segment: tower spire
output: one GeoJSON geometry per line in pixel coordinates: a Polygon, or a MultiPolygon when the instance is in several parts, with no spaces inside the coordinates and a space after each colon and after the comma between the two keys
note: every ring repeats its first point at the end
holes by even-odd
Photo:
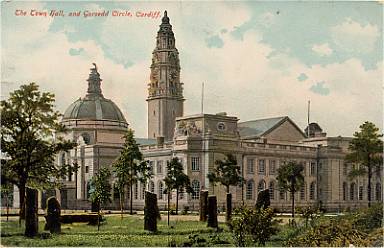
{"type": "Polygon", "coordinates": [[[164,11],[164,15],[157,34],[155,48],[153,52],[151,68],[150,81],[148,84],[148,96],[147,100],[148,104],[148,137],[151,138],[164,137],[167,141],[172,140],[174,132],[175,122],[176,117],[179,117],[183,115],[183,104],[184,100],[183,95],[183,88],[180,79],[180,71],[179,54],[175,44],[175,37],[166,11],[164,11]]]}
{"type": "Polygon", "coordinates": [[[97,66],[94,62],[93,64],[94,68],[90,68],[91,71],[87,80],[88,82],[88,86],[87,93],[86,97],[93,97],[98,96],[103,97],[101,89],[101,84],[102,78],[101,80],[100,75],[97,70],[97,66]]]}

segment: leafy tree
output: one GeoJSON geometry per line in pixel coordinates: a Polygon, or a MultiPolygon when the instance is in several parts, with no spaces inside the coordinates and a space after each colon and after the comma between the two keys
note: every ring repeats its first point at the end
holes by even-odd
{"type": "Polygon", "coordinates": [[[372,122],[366,122],[360,126],[360,131],[354,133],[354,137],[350,143],[349,146],[350,153],[347,156],[347,161],[360,165],[356,168],[352,168],[352,169],[349,175],[352,178],[366,175],[368,178],[368,206],[372,205],[371,204],[372,198],[372,187],[371,182],[373,174],[378,170],[382,170],[383,160],[383,143],[382,139],[383,135],[379,133],[379,129],[372,122]]]}
{"type": "Polygon", "coordinates": [[[98,209],[98,230],[99,232],[100,224],[100,208],[105,204],[109,202],[111,202],[111,189],[112,189],[109,179],[110,181],[111,174],[110,170],[106,167],[102,167],[92,178],[90,182],[91,184],[90,194],[90,198],[92,202],[96,202],[100,207],[98,209]]]}
{"type": "Polygon", "coordinates": [[[2,151],[9,160],[2,164],[2,178],[18,186],[19,190],[20,208],[20,219],[25,216],[25,194],[27,185],[35,187],[51,187],[56,181],[52,178],[61,178],[67,175],[70,165],[65,165],[58,168],[54,163],[54,159],[56,154],[61,151],[68,151],[77,144],[65,140],[61,137],[54,134],[66,132],[64,125],[59,123],[60,112],[54,110],[54,94],[47,92],[40,93],[39,87],[35,82],[21,87],[10,94],[9,100],[4,100],[0,102],[2,120],[1,139],[2,151]]]}
{"type": "Polygon", "coordinates": [[[133,185],[139,181],[145,183],[148,179],[152,177],[152,169],[149,165],[147,161],[143,161],[143,156],[139,149],[139,147],[134,138],[134,131],[129,128],[124,136],[125,142],[122,150],[118,159],[113,163],[113,168],[115,175],[118,179],[118,185],[120,193],[120,203],[121,211],[123,211],[122,199],[121,198],[124,194],[125,186],[128,185],[130,190],[130,214],[133,215],[133,196],[133,185]]]}
{"type": "Polygon", "coordinates": [[[214,192],[214,188],[216,184],[218,181],[218,180],[215,173],[213,172],[209,172],[207,175],[207,177],[209,181],[209,182],[212,186],[213,191],[213,195],[215,191],[214,192]]]}
{"type": "Polygon", "coordinates": [[[264,208],[252,209],[243,206],[235,210],[236,215],[231,221],[230,225],[233,233],[233,236],[237,246],[241,246],[240,247],[248,245],[254,246],[255,242],[260,246],[264,246],[271,236],[277,232],[276,226],[277,222],[272,218],[275,216],[272,209],[268,208],[262,209],[264,208]]]}
{"type": "Polygon", "coordinates": [[[179,159],[176,156],[169,161],[167,163],[167,175],[164,180],[166,187],[168,195],[168,200],[169,198],[169,193],[170,195],[173,190],[176,190],[176,216],[178,213],[178,207],[179,193],[183,191],[185,189],[187,193],[191,193],[194,191],[193,190],[190,185],[190,180],[188,176],[183,172],[183,166],[179,159]]]}
{"type": "Polygon", "coordinates": [[[279,190],[282,192],[287,192],[287,191],[291,193],[292,203],[292,216],[294,219],[294,213],[295,213],[294,209],[295,199],[295,193],[300,190],[303,185],[304,181],[303,171],[304,169],[303,165],[297,163],[293,161],[289,161],[291,162],[286,163],[279,168],[278,169],[278,174],[277,178],[279,190]]]}
{"type": "MultiPolygon", "coordinates": [[[[216,166],[209,176],[213,182],[217,182],[226,187],[226,192],[229,193],[230,187],[231,186],[241,186],[245,181],[243,177],[241,175],[240,166],[237,165],[237,161],[235,157],[231,154],[227,154],[225,159],[221,160],[216,160],[215,162],[216,166]]],[[[228,222],[230,218],[230,214],[228,214],[228,208],[226,218],[228,222]]],[[[227,198],[227,204],[225,205],[229,206],[230,204],[228,197],[227,198]]]]}

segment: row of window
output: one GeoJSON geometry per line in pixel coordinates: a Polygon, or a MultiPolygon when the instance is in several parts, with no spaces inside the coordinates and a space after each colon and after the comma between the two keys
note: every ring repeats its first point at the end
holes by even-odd
{"type": "MultiPolygon", "coordinates": [[[[249,180],[246,184],[246,198],[247,200],[251,200],[256,199],[255,190],[254,182],[253,180],[249,180]]],[[[270,197],[271,201],[275,199],[275,192],[279,190],[275,188],[277,184],[275,181],[270,181],[268,187],[270,197]]],[[[315,198],[315,190],[316,186],[315,182],[311,182],[310,186],[309,199],[310,200],[314,200],[315,198]]],[[[304,184],[300,191],[300,200],[306,200],[306,198],[307,186],[305,182],[304,184]]],[[[257,192],[259,192],[265,189],[266,189],[266,183],[264,180],[260,180],[260,181],[257,186],[257,192]]],[[[285,193],[279,191],[279,196],[280,200],[286,200],[285,193]]]]}
{"type": "MultiPolygon", "coordinates": [[[[247,161],[247,167],[246,165],[247,170],[246,173],[249,174],[254,174],[255,172],[255,165],[257,160],[257,172],[260,175],[266,175],[267,170],[266,166],[267,167],[266,163],[268,160],[269,164],[269,175],[273,175],[277,174],[277,161],[275,160],[269,160],[261,159],[255,160],[257,159],[252,158],[248,158],[247,161]]],[[[309,162],[301,161],[303,162],[299,162],[304,166],[304,169],[303,174],[306,175],[306,167],[308,163],[309,165],[309,174],[310,176],[314,176],[316,172],[315,171],[316,163],[314,162],[309,162]]],[[[287,161],[281,160],[279,160],[280,166],[284,164],[287,161]]]]}
{"type": "MultiPolygon", "coordinates": [[[[349,200],[353,201],[354,200],[363,200],[364,198],[364,186],[359,186],[358,190],[357,188],[357,184],[352,182],[348,188],[348,183],[344,182],[343,185],[343,199],[344,201],[348,200],[348,189],[349,191],[349,200]]],[[[374,190],[375,194],[375,198],[377,201],[381,201],[382,197],[382,187],[380,183],[376,183],[376,185],[372,185],[371,188],[372,193],[374,190]]],[[[367,187],[367,195],[369,194],[368,189],[367,187]]],[[[370,195],[373,196],[372,194],[370,195]]],[[[373,197],[372,198],[374,201],[373,197]]]]}
{"type": "MultiPolygon", "coordinates": [[[[166,174],[166,163],[163,163],[168,161],[165,161],[159,160],[157,161],[149,161],[149,165],[151,168],[152,175],[153,173],[154,175],[156,171],[156,174],[166,174]]],[[[201,158],[196,156],[197,157],[191,157],[191,170],[194,171],[200,171],[201,163],[201,158]]]]}

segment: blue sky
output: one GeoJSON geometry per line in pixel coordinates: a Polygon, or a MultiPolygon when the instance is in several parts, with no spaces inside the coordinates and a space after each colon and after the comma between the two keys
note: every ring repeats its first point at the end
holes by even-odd
{"type": "Polygon", "coordinates": [[[184,83],[185,114],[199,113],[201,83],[205,82],[205,112],[212,113],[224,111],[245,121],[259,118],[288,115],[301,127],[305,128],[307,101],[311,99],[312,121],[318,122],[329,135],[342,135],[351,136],[361,123],[368,120],[382,127],[383,23],[383,7],[381,3],[371,2],[158,2],[52,2],[2,2],[1,10],[2,32],[2,98],[6,98],[9,92],[30,81],[38,82],[43,89],[54,92],[57,99],[57,108],[62,111],[75,99],[84,96],[87,86],[86,79],[92,63],[97,63],[102,77],[104,96],[114,100],[122,110],[132,128],[136,130],[137,136],[146,137],[146,96],[150,70],[151,56],[160,19],[133,17],[68,17],[69,12],[114,10],[138,12],[161,11],[167,10],[174,30],[182,68],[181,79],[184,83]],[[28,14],[34,9],[41,11],[64,10],[66,17],[33,17],[28,14]],[[15,10],[26,10],[28,16],[15,16],[15,10]]]}

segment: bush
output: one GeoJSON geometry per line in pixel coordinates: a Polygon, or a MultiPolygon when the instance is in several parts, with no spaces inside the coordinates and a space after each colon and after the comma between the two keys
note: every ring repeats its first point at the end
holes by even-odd
{"type": "Polygon", "coordinates": [[[354,227],[361,231],[368,232],[369,232],[377,228],[382,227],[383,215],[383,205],[382,203],[378,203],[373,205],[369,208],[366,208],[360,209],[355,212],[349,216],[352,219],[354,227]]]}
{"type": "Polygon", "coordinates": [[[295,237],[290,239],[282,244],[285,246],[308,246],[306,247],[316,246],[320,247],[321,246],[334,246],[343,247],[351,245],[358,246],[368,246],[368,242],[366,241],[367,235],[359,230],[354,229],[352,223],[345,218],[329,218],[331,219],[322,218],[317,224],[295,237]]]}
{"type": "Polygon", "coordinates": [[[277,229],[276,226],[277,222],[273,220],[274,215],[273,210],[269,208],[263,209],[252,209],[245,207],[241,207],[234,210],[236,217],[233,218],[230,225],[236,245],[239,246],[253,245],[256,243],[260,246],[264,246],[271,236],[276,233],[277,229]]]}

